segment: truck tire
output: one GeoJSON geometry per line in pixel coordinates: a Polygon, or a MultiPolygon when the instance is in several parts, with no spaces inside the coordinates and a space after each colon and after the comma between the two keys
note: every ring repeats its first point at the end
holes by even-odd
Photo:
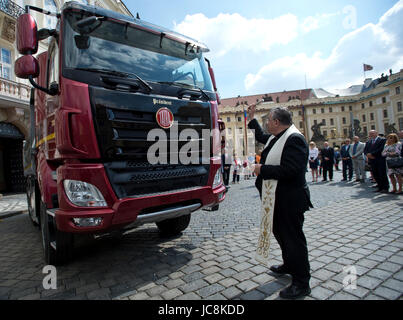
{"type": "Polygon", "coordinates": [[[44,252],[44,256],[45,262],[49,265],[60,265],[65,263],[71,260],[73,252],[73,235],[69,233],[65,233],[58,230],[55,221],[53,217],[47,213],[46,209],[46,205],[40,200],[40,216],[42,239],[43,248],[44,252]]]}
{"type": "Polygon", "coordinates": [[[163,235],[176,235],[187,228],[190,222],[191,218],[191,214],[186,215],[175,218],[164,220],[159,222],[155,222],[158,228],[163,235]]]}
{"type": "Polygon", "coordinates": [[[40,208],[40,193],[38,184],[33,176],[29,176],[27,177],[26,186],[26,190],[28,209],[28,214],[30,219],[34,226],[40,227],[40,216],[39,212],[40,208]]]}

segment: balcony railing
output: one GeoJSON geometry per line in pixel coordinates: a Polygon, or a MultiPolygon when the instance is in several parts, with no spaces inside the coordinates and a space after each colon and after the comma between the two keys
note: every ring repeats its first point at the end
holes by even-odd
{"type": "Polygon", "coordinates": [[[0,77],[0,99],[5,100],[3,99],[7,100],[10,98],[14,100],[18,100],[26,103],[28,100],[29,102],[31,86],[22,83],[20,83],[13,81],[0,77]]]}
{"type": "Polygon", "coordinates": [[[24,8],[21,7],[12,1],[10,0],[0,0],[0,11],[1,11],[15,18],[16,20],[21,14],[25,13],[25,12],[24,8]]]}

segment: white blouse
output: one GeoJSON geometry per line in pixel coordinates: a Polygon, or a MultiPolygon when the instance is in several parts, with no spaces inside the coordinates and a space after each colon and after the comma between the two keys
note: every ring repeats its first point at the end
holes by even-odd
{"type": "Polygon", "coordinates": [[[309,150],[309,160],[316,160],[318,157],[319,153],[318,148],[314,147],[316,148],[311,149],[310,147],[309,150]]]}

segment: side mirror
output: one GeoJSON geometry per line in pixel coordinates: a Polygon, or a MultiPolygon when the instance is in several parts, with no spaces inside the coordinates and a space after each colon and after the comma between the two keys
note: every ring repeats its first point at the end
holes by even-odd
{"type": "Polygon", "coordinates": [[[37,53],[38,47],[37,27],[35,19],[31,15],[26,13],[19,16],[17,22],[17,49],[20,54],[28,54],[32,55],[37,53]]]}
{"type": "Polygon", "coordinates": [[[216,93],[217,104],[220,105],[221,103],[221,101],[219,95],[217,91],[217,87],[215,77],[213,68],[212,68],[209,60],[205,58],[206,61],[208,66],[208,70],[211,78],[214,90],[216,93]]]}
{"type": "Polygon", "coordinates": [[[38,60],[34,57],[30,55],[26,55],[19,58],[15,61],[15,68],[14,66],[15,75],[20,78],[27,79],[31,76],[34,78],[38,77],[40,72],[39,68],[39,64],[38,60]]]}
{"type": "Polygon", "coordinates": [[[215,82],[215,77],[213,69],[209,66],[208,71],[209,69],[209,72],[213,85],[215,91],[217,91],[216,80],[215,82]]]}

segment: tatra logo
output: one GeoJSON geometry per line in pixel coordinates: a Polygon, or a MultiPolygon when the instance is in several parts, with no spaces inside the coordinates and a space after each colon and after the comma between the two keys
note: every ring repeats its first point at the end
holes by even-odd
{"type": "Polygon", "coordinates": [[[169,109],[164,107],[159,109],[156,114],[156,120],[160,127],[167,129],[171,127],[173,125],[174,121],[174,117],[172,113],[169,109]]]}
{"type": "Polygon", "coordinates": [[[154,98],[153,100],[153,104],[159,104],[168,105],[172,105],[172,102],[170,101],[165,100],[157,99],[154,98]]]}

